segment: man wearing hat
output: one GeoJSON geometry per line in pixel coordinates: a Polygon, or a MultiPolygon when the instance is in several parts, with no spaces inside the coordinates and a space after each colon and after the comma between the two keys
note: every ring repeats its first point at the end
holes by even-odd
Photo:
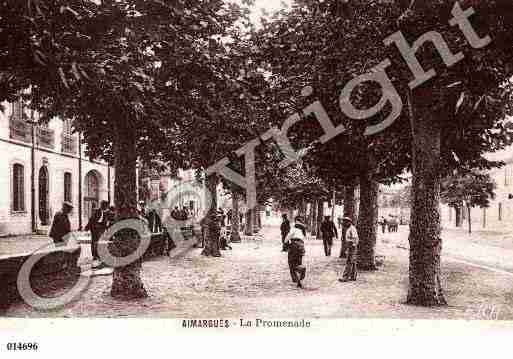
{"type": "Polygon", "coordinates": [[[65,244],[64,237],[71,232],[71,227],[68,215],[72,212],[73,206],[70,202],[64,202],[61,211],[55,214],[52,224],[49,236],[53,239],[55,245],[61,245],[65,244]]]}
{"type": "Polygon", "coordinates": [[[101,237],[105,231],[108,223],[109,217],[108,218],[109,205],[108,201],[101,201],[99,209],[95,210],[90,218],[88,223],[85,229],[90,230],[91,234],[91,251],[93,260],[99,260],[98,247],[98,243],[101,237]]]}
{"type": "Polygon", "coordinates": [[[357,276],[357,253],[358,243],[359,239],[357,229],[353,224],[352,219],[348,217],[343,217],[343,225],[346,230],[346,236],[345,234],[347,245],[346,243],[348,253],[347,254],[347,260],[345,270],[343,276],[339,281],[344,282],[351,281],[355,281],[357,276]]]}
{"type": "Polygon", "coordinates": [[[306,227],[301,216],[295,217],[295,224],[285,239],[285,243],[287,243],[289,248],[288,251],[288,261],[291,277],[293,282],[296,283],[298,288],[303,288],[301,281],[306,277],[306,268],[302,264],[302,259],[305,253],[304,241],[306,237],[306,227]]]}
{"type": "Polygon", "coordinates": [[[331,255],[331,251],[333,244],[333,238],[338,238],[338,233],[335,225],[330,216],[325,216],[320,228],[321,233],[324,247],[325,255],[329,257],[331,255]]]}

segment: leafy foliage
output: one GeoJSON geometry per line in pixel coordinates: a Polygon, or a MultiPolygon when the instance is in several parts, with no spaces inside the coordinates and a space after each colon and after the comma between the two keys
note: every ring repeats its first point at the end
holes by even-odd
{"type": "Polygon", "coordinates": [[[475,207],[477,206],[483,208],[489,207],[490,203],[490,200],[495,198],[496,183],[495,182],[488,173],[485,173],[475,170],[464,173],[457,173],[444,179],[442,183],[441,197],[443,202],[447,203],[450,207],[475,207]]]}

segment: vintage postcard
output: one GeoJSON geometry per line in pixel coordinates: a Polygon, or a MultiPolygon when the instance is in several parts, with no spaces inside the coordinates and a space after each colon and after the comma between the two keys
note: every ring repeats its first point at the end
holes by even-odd
{"type": "MultiPolygon", "coordinates": [[[[216,335],[236,342],[241,353],[257,340],[278,355],[320,354],[301,345],[317,335],[320,347],[340,346],[350,356],[360,337],[386,335],[391,340],[376,341],[367,354],[373,357],[400,346],[392,337],[406,335],[410,353],[423,356],[427,337],[460,338],[459,353],[444,348],[445,355],[480,355],[470,347],[482,333],[505,344],[513,333],[513,4],[510,0],[65,0],[4,0],[0,5],[0,352],[7,357],[34,354],[60,356],[82,347],[78,356],[97,352],[132,355],[142,348],[156,350],[169,339],[187,355],[210,355],[215,344],[202,336],[216,335]],[[345,339],[338,342],[326,341],[333,336],[345,339]],[[95,344],[83,346],[82,337],[95,344]]],[[[482,355],[501,355],[495,343],[486,345],[493,350],[482,355]]]]}

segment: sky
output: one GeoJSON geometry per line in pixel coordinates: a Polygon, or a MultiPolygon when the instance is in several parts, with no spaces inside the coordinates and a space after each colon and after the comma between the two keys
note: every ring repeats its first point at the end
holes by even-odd
{"type": "Polygon", "coordinates": [[[283,7],[282,3],[289,5],[291,4],[292,0],[256,0],[253,8],[253,12],[251,16],[252,20],[255,24],[258,20],[261,14],[261,9],[265,9],[267,11],[271,13],[283,7]]]}

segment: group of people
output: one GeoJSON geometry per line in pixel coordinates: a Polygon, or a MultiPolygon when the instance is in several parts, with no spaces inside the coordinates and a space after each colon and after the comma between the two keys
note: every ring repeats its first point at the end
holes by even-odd
{"type": "Polygon", "coordinates": [[[398,231],[399,224],[397,219],[391,215],[390,214],[390,218],[388,220],[384,217],[382,217],[380,222],[378,223],[381,225],[383,234],[385,233],[387,229],[389,233],[398,231]]]}
{"type": "Polygon", "coordinates": [[[173,219],[178,220],[185,221],[189,219],[190,218],[190,214],[188,209],[184,206],[180,210],[178,206],[175,206],[173,210],[171,211],[170,215],[173,219]]]}
{"type": "MultiPolygon", "coordinates": [[[[230,236],[228,232],[227,224],[227,219],[231,218],[225,214],[222,208],[219,208],[216,213],[214,221],[210,224],[209,228],[214,232],[214,237],[218,238],[219,244],[219,248],[222,250],[232,250],[232,248],[229,243],[230,243],[230,236]]],[[[200,222],[201,230],[201,236],[195,246],[201,248],[205,247],[207,221],[205,216],[200,222]]],[[[231,223],[228,220],[228,225],[231,223]]]]}
{"type": "MultiPolygon", "coordinates": [[[[109,205],[109,201],[101,201],[99,208],[93,208],[92,212],[87,224],[84,229],[90,232],[91,236],[91,252],[93,261],[99,261],[98,245],[102,236],[109,227],[115,223],[116,219],[116,212],[115,207],[109,205]]],[[[71,226],[69,218],[73,210],[73,205],[68,202],[64,202],[61,210],[55,214],[51,227],[49,235],[57,246],[64,245],[66,236],[71,233],[71,226]]],[[[155,210],[145,210],[144,202],[140,202],[139,207],[134,216],[144,221],[148,224],[149,230],[153,233],[161,233],[167,237],[167,253],[176,246],[172,240],[170,235],[163,224],[158,214],[155,210]]]]}
{"type": "MultiPolygon", "coordinates": [[[[297,216],[294,221],[294,226],[292,227],[286,214],[283,214],[283,219],[280,228],[282,239],[282,252],[288,252],[288,262],[292,280],[299,288],[303,288],[302,283],[306,275],[306,268],[302,263],[302,259],[305,254],[306,226],[302,216],[297,216]]],[[[345,216],[342,221],[343,232],[342,232],[340,258],[347,258],[345,270],[342,278],[338,280],[342,282],[355,281],[357,276],[357,257],[358,233],[351,218],[345,216]]],[[[338,238],[338,232],[336,226],[329,216],[325,216],[319,230],[319,234],[323,241],[324,252],[326,256],[331,256],[333,243],[334,238],[338,238]]]]}
{"type": "MultiPolygon", "coordinates": [[[[93,260],[99,259],[98,250],[98,243],[100,238],[107,228],[115,222],[115,211],[113,207],[110,207],[108,201],[102,201],[98,209],[94,209],[84,230],[91,232],[91,249],[93,260]]],[[[65,244],[65,237],[71,233],[71,226],[69,218],[73,210],[73,205],[69,202],[64,202],[61,211],[57,212],[54,217],[49,234],[57,247],[65,244]]]]}

